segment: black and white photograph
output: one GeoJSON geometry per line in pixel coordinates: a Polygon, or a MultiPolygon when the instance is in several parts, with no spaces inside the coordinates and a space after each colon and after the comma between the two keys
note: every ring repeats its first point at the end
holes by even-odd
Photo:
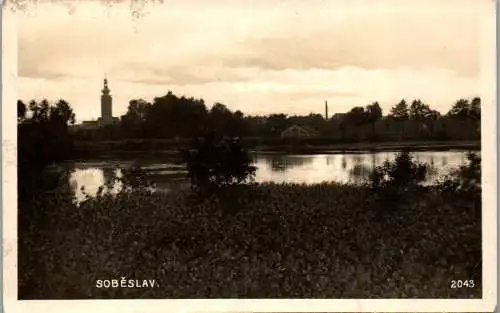
{"type": "MultiPolygon", "coordinates": [[[[4,200],[4,255],[15,267],[4,264],[4,277],[15,279],[15,300],[206,299],[416,299],[496,301],[496,133],[495,62],[495,6],[493,1],[345,1],[335,0],[177,1],[58,1],[6,1],[2,13],[15,25],[14,73],[2,74],[16,85],[11,90],[7,81],[3,89],[3,157],[3,195],[15,200],[4,200]]],[[[3,65],[10,60],[3,54],[3,65]]]]}

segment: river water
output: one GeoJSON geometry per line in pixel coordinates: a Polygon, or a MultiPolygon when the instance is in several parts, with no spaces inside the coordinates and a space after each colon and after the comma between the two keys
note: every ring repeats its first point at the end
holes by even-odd
{"type": "MultiPolygon", "coordinates": [[[[259,154],[255,155],[254,164],[257,168],[255,180],[258,182],[287,182],[312,184],[328,181],[360,183],[366,180],[375,166],[381,165],[386,161],[394,160],[397,152],[379,152],[373,153],[318,154],[314,155],[301,155],[291,154],[285,155],[259,154]]],[[[100,186],[105,186],[114,192],[118,191],[121,187],[120,183],[115,182],[113,178],[122,176],[123,169],[134,167],[140,167],[148,173],[156,186],[157,190],[166,191],[187,186],[186,172],[183,164],[170,160],[126,161],[120,160],[108,161],[94,161],[76,162],[71,165],[73,169],[70,179],[70,183],[78,199],[85,197],[80,189],[83,185],[86,194],[94,195],[100,186]]],[[[413,152],[414,160],[428,165],[430,169],[426,183],[431,183],[466,162],[466,151],[452,150],[448,151],[437,151],[413,152]]]]}

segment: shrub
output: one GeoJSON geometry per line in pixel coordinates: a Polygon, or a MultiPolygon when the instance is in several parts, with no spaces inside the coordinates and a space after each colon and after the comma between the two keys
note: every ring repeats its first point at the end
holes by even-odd
{"type": "Polygon", "coordinates": [[[470,151],[467,155],[467,163],[461,166],[446,177],[437,183],[440,189],[445,195],[457,198],[476,201],[477,203],[481,203],[481,193],[482,189],[481,184],[481,157],[476,153],[470,151]]]}
{"type": "Polygon", "coordinates": [[[130,167],[132,168],[122,169],[122,176],[115,179],[122,184],[122,188],[125,190],[140,189],[144,189],[149,190],[155,187],[155,185],[152,181],[149,174],[145,170],[138,167],[130,167]]]}
{"type": "Polygon", "coordinates": [[[408,199],[409,193],[417,190],[419,186],[425,179],[427,172],[427,168],[425,164],[421,164],[413,160],[413,156],[408,151],[403,151],[398,154],[393,162],[387,161],[381,166],[376,167],[373,171],[370,181],[371,186],[371,190],[375,193],[376,199],[387,207],[394,207],[408,199]]]}
{"type": "Polygon", "coordinates": [[[199,192],[212,192],[227,187],[253,181],[255,175],[256,167],[251,165],[252,160],[248,153],[244,148],[238,138],[217,138],[213,132],[207,134],[202,138],[196,138],[191,149],[182,151],[182,158],[187,164],[188,176],[190,179],[192,189],[199,192]]]}

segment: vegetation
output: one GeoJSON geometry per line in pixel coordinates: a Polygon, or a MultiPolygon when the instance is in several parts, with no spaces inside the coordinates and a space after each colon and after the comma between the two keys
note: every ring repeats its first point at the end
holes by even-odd
{"type": "Polygon", "coordinates": [[[303,116],[290,116],[280,113],[271,114],[267,116],[256,116],[246,115],[240,111],[231,111],[225,104],[217,103],[208,108],[203,99],[180,97],[169,91],[165,96],[155,98],[152,103],[139,99],[130,101],[127,113],[123,115],[119,124],[95,130],[80,130],[76,132],[77,140],[82,140],[169,139],[195,138],[210,129],[228,137],[256,138],[281,142],[281,132],[294,124],[314,130],[319,141],[330,143],[366,141],[425,140],[479,139],[478,128],[480,124],[480,98],[458,100],[444,116],[420,100],[413,100],[409,104],[403,99],[390,110],[389,114],[384,115],[378,101],[364,107],[358,106],[345,113],[338,113],[326,119],[323,115],[315,113],[303,116]]]}
{"type": "Polygon", "coordinates": [[[482,199],[481,182],[481,157],[474,153],[470,153],[466,156],[468,160],[467,164],[461,166],[439,182],[440,191],[449,198],[459,199],[465,202],[469,202],[475,205],[467,209],[473,209],[473,214],[480,216],[481,214],[481,203],[482,199]]]}
{"type": "MultiPolygon", "coordinates": [[[[44,101],[27,106],[18,102],[19,158],[19,275],[19,299],[130,298],[302,298],[454,298],[481,297],[481,158],[470,153],[468,163],[434,186],[420,186],[426,169],[413,161],[411,154],[403,152],[394,161],[377,168],[369,184],[362,186],[327,183],[311,185],[283,184],[248,184],[255,172],[241,141],[209,135],[194,142],[192,149],[182,152],[195,190],[221,190],[225,196],[211,192],[193,202],[192,191],[158,193],[149,188],[148,179],[133,170],[126,172],[120,180],[124,187],[118,194],[110,194],[104,187],[95,195],[77,204],[66,171],[60,172],[50,166],[73,155],[73,136],[67,127],[75,120],[67,102],[59,101],[54,107],[44,101]],[[152,288],[97,288],[97,279],[154,279],[159,284],[152,288]],[[474,288],[450,289],[450,280],[458,277],[475,280],[474,288]]],[[[218,105],[207,111],[202,100],[179,98],[170,93],[151,104],[136,101],[121,125],[134,136],[153,136],[155,131],[159,138],[197,135],[212,129],[231,138],[242,132],[252,133],[246,125],[260,125],[255,133],[276,136],[291,119],[283,115],[274,115],[264,119],[244,117],[218,105]],[[190,125],[188,121],[197,120],[196,126],[190,125]]],[[[431,121],[441,118],[426,105],[416,101],[408,109],[400,102],[388,118],[401,123],[409,121],[426,130],[431,121]]],[[[352,126],[374,128],[382,115],[379,105],[375,103],[365,108],[355,108],[342,119],[343,136],[348,139],[352,126]]],[[[463,101],[454,106],[445,119],[460,121],[478,119],[478,100],[463,101]]],[[[309,120],[323,124],[321,116],[309,116],[309,120]]]]}
{"type": "MultiPolygon", "coordinates": [[[[409,199],[380,220],[378,213],[383,204],[371,201],[372,186],[355,186],[330,183],[311,185],[262,184],[248,186],[243,193],[238,193],[240,208],[232,211],[221,209],[223,204],[218,197],[209,197],[199,201],[192,201],[189,191],[174,193],[155,193],[145,188],[126,189],[116,195],[101,193],[76,205],[69,190],[47,193],[29,204],[37,207],[37,218],[27,225],[20,242],[20,295],[21,299],[38,298],[114,298],[118,297],[157,298],[224,298],[229,297],[252,298],[416,298],[481,297],[481,219],[473,210],[479,204],[471,198],[455,196],[469,186],[471,180],[463,179],[455,189],[438,185],[404,194],[409,199]],[[129,279],[155,279],[159,285],[154,288],[95,288],[96,279],[120,279],[125,276],[129,279]],[[476,288],[451,289],[449,283],[456,276],[475,280],[476,288]]],[[[397,181],[405,186],[417,185],[419,166],[413,163],[409,155],[403,154],[393,163],[387,164],[378,170],[389,174],[383,183],[375,179],[372,185],[386,187],[397,181]],[[405,174],[403,166],[410,168],[405,174]]],[[[471,163],[461,169],[461,173],[477,173],[479,158],[471,156],[471,163]]]]}
{"type": "Polygon", "coordinates": [[[415,162],[411,154],[407,151],[403,151],[397,155],[394,162],[386,161],[382,166],[376,167],[371,175],[370,186],[374,197],[385,211],[393,211],[410,199],[408,195],[413,194],[420,189],[422,189],[421,183],[425,180],[427,169],[426,165],[415,162]]]}
{"type": "Polygon", "coordinates": [[[237,138],[217,138],[214,132],[209,132],[202,138],[196,138],[192,149],[182,151],[182,156],[187,165],[191,185],[194,190],[205,192],[210,192],[230,186],[252,181],[255,175],[256,167],[251,165],[252,160],[237,138]]]}
{"type": "Polygon", "coordinates": [[[73,137],[68,130],[68,125],[73,124],[75,120],[75,116],[71,108],[67,102],[63,100],[58,101],[55,105],[50,105],[46,100],[39,102],[31,101],[27,107],[23,102],[18,101],[17,105],[18,135],[18,181],[19,197],[22,199],[35,189],[53,186],[57,177],[50,176],[48,172],[44,175],[40,175],[48,166],[71,157],[74,148],[73,137]]]}

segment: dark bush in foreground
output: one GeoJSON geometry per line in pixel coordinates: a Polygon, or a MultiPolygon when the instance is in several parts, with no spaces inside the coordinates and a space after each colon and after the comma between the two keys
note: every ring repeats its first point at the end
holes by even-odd
{"type": "Polygon", "coordinates": [[[467,163],[461,166],[439,182],[442,191],[457,196],[467,197],[479,199],[481,198],[481,157],[476,153],[470,151],[467,155],[467,163]]]}
{"type": "Polygon", "coordinates": [[[481,166],[481,157],[476,153],[471,152],[467,154],[467,163],[461,166],[443,179],[439,180],[437,185],[439,189],[443,194],[446,199],[453,199],[456,201],[460,200],[456,207],[472,210],[474,215],[475,214],[480,217],[482,208],[481,166]],[[472,206],[464,205],[469,203],[473,204],[472,206]]]}
{"type": "Polygon", "coordinates": [[[182,156],[187,165],[188,175],[191,181],[191,185],[194,190],[202,192],[209,192],[229,186],[241,184],[247,182],[252,181],[255,175],[256,167],[250,165],[252,161],[248,153],[237,138],[217,138],[214,133],[209,133],[202,138],[196,138],[193,145],[192,149],[182,151],[182,156]]]}
{"type": "Polygon", "coordinates": [[[427,168],[425,164],[421,164],[415,161],[412,154],[406,151],[403,151],[397,154],[394,161],[387,161],[381,166],[375,168],[371,176],[370,183],[370,187],[374,195],[377,202],[387,210],[396,208],[411,198],[410,195],[417,190],[419,186],[426,178],[427,168]]]}

